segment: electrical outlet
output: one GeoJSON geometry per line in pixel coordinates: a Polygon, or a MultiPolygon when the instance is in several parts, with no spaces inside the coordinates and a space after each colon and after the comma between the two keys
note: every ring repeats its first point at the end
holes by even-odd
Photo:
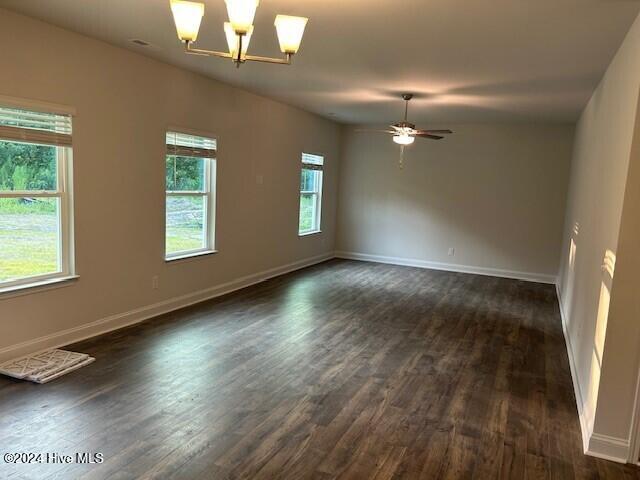
{"type": "Polygon", "coordinates": [[[455,249],[454,247],[450,247],[448,251],[448,256],[454,256],[455,254],[455,249]]]}
{"type": "Polygon", "coordinates": [[[152,289],[154,289],[155,290],[159,288],[159,278],[157,275],[152,277],[152,289]]]}

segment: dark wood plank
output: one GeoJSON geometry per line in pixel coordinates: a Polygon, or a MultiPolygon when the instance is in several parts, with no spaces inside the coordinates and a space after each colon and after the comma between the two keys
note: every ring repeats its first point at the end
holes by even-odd
{"type": "Polygon", "coordinates": [[[350,261],[334,260],[68,347],[97,357],[94,364],[42,386],[0,378],[0,443],[4,452],[101,452],[106,461],[98,465],[59,464],[1,465],[0,478],[171,479],[408,479],[639,478],[638,469],[583,456],[577,413],[555,293],[551,286],[497,278],[350,261]]]}

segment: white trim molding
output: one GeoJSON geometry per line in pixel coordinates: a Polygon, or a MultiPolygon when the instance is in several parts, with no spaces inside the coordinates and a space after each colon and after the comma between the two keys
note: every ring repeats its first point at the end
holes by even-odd
{"type": "Polygon", "coordinates": [[[500,269],[465,265],[445,263],[398,257],[394,257],[353,252],[337,251],[335,255],[338,258],[373,262],[437,270],[491,276],[521,280],[540,283],[552,284],[556,284],[556,276],[547,274],[515,271],[500,269]]]}
{"type": "Polygon", "coordinates": [[[636,387],[632,420],[631,424],[632,426],[630,436],[630,442],[628,462],[633,464],[640,465],[640,370],[639,370],[636,382],[636,387]]]}
{"type": "Polygon", "coordinates": [[[625,439],[594,433],[593,432],[589,440],[589,444],[585,454],[595,457],[620,463],[627,463],[630,449],[630,444],[629,439],[625,439]]]}
{"type": "Polygon", "coordinates": [[[594,416],[596,412],[586,411],[587,406],[584,401],[583,389],[581,387],[574,355],[568,328],[568,318],[564,310],[561,291],[559,286],[556,282],[556,289],[559,308],[571,374],[575,395],[581,430],[583,445],[583,452],[587,455],[620,463],[626,463],[629,461],[630,447],[630,439],[617,438],[593,432],[594,416]]]}
{"type": "Polygon", "coordinates": [[[245,288],[265,281],[272,278],[326,261],[334,257],[332,252],[302,260],[239,278],[232,281],[153,304],[103,318],[96,321],[13,345],[0,349],[0,362],[2,362],[52,348],[57,348],[74,343],[134,324],[173,311],[245,288]]]}
{"type": "Polygon", "coordinates": [[[555,284],[562,327],[567,353],[573,385],[580,425],[583,444],[583,452],[587,453],[589,446],[589,439],[592,433],[590,426],[591,423],[587,417],[587,413],[584,411],[585,405],[577,371],[572,345],[568,330],[568,323],[566,315],[564,311],[561,292],[558,283],[555,284]]]}

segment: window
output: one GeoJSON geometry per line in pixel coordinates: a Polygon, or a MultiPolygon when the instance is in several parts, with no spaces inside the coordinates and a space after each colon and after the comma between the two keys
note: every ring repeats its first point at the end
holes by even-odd
{"type": "Polygon", "coordinates": [[[71,157],[72,133],[71,116],[65,115],[0,107],[0,290],[10,289],[42,281],[70,276],[72,272],[72,213],[70,197],[71,185],[71,157]]]}
{"type": "Polygon", "coordinates": [[[299,228],[299,235],[305,235],[320,232],[321,217],[322,180],[324,159],[322,156],[302,153],[302,163],[300,193],[299,228]]]}
{"type": "Polygon", "coordinates": [[[166,136],[167,153],[166,158],[166,219],[165,256],[167,260],[207,253],[214,251],[216,152],[216,143],[215,139],[174,132],[168,132],[166,136]]]}

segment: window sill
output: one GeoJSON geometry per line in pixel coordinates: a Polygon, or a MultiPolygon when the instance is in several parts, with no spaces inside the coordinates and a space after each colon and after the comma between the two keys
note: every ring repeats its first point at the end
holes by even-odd
{"type": "Polygon", "coordinates": [[[165,263],[172,263],[192,259],[199,257],[206,256],[218,253],[218,250],[206,250],[204,251],[200,251],[191,253],[187,253],[183,255],[179,255],[170,257],[165,257],[165,263]]]}
{"type": "Polygon", "coordinates": [[[315,230],[313,231],[312,231],[301,233],[298,234],[299,237],[304,237],[319,234],[323,232],[320,230],[315,230]]]}
{"type": "Polygon", "coordinates": [[[73,284],[80,277],[77,275],[70,275],[68,276],[51,278],[30,283],[1,288],[0,289],[0,300],[29,294],[38,293],[49,290],[69,286],[73,284]]]}

